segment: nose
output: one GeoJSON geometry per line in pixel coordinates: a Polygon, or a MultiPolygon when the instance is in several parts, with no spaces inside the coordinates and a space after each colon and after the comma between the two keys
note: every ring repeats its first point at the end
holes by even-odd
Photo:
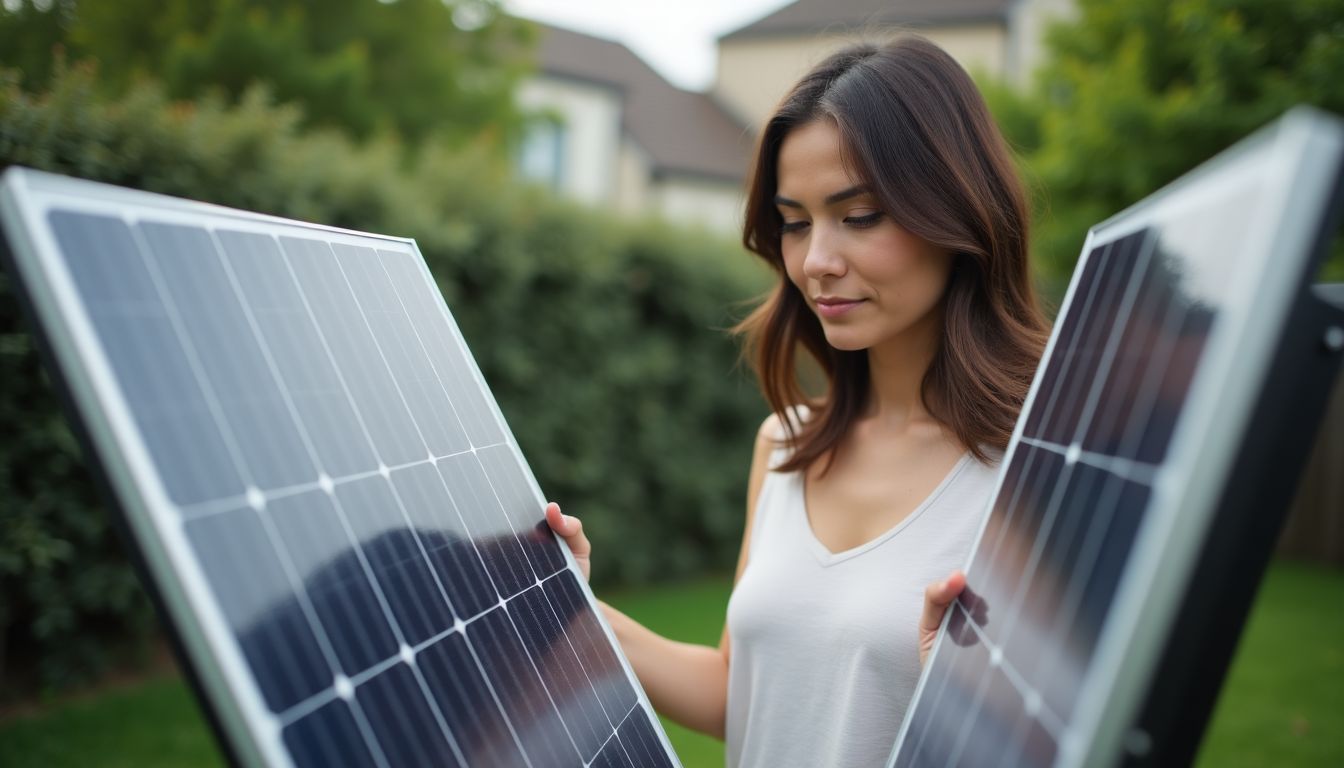
{"type": "Polygon", "coordinates": [[[847,268],[837,237],[826,227],[814,224],[811,229],[807,250],[803,264],[804,274],[811,279],[818,280],[843,276],[847,268]]]}

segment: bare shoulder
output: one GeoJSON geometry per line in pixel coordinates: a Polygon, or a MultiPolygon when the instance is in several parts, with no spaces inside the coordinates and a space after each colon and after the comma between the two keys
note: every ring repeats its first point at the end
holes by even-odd
{"type": "Polygon", "coordinates": [[[771,448],[777,447],[787,440],[790,431],[795,432],[810,418],[811,412],[807,405],[796,405],[790,407],[785,415],[773,412],[764,419],[758,431],[757,438],[757,448],[767,445],[771,448]],[[791,423],[786,428],[785,418],[791,423]]]}
{"type": "Polygon", "coordinates": [[[782,413],[772,413],[764,418],[758,431],[755,442],[748,486],[749,516],[754,508],[756,497],[772,464],[776,450],[787,445],[791,436],[795,435],[810,416],[810,411],[806,405],[796,405],[788,408],[782,413]]]}
{"type": "Polygon", "coordinates": [[[749,517],[754,508],[756,496],[768,471],[775,449],[782,445],[787,436],[781,419],[778,414],[771,413],[762,422],[756,436],[751,464],[748,488],[748,513],[749,517]]]}
{"type": "Polygon", "coordinates": [[[782,422],[777,413],[772,412],[763,420],[756,437],[756,445],[759,450],[762,445],[775,443],[784,435],[782,422]]]}

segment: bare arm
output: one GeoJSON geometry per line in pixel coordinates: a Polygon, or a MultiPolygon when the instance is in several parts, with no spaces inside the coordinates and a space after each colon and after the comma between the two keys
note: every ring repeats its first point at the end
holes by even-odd
{"type": "MultiPolygon", "coordinates": [[[[729,639],[726,625],[717,647],[679,642],[659,635],[608,605],[602,604],[605,615],[655,709],[680,725],[723,739],[725,728],[729,651],[729,639]]],[[[775,419],[771,416],[762,426],[757,438],[749,479],[746,522],[735,580],[740,579],[746,564],[755,504],[766,474],[773,441],[775,419]]],[[[548,523],[569,546],[585,576],[589,573],[591,546],[578,519],[561,514],[558,505],[549,504],[546,511],[548,523]]]]}

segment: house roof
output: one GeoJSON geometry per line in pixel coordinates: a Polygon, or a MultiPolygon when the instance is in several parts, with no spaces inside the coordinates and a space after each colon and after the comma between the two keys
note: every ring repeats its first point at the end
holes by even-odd
{"type": "Polygon", "coordinates": [[[752,23],[720,36],[720,40],[754,37],[788,36],[800,34],[813,34],[831,29],[854,29],[872,25],[921,25],[963,24],[991,21],[1005,21],[1014,0],[798,0],[752,23]]]}
{"type": "Polygon", "coordinates": [[[649,156],[656,174],[679,173],[736,181],[744,179],[753,140],[748,129],[729,115],[716,101],[705,93],[683,90],[672,85],[621,43],[549,25],[539,25],[538,65],[542,73],[614,87],[623,94],[623,128],[649,156]]]}

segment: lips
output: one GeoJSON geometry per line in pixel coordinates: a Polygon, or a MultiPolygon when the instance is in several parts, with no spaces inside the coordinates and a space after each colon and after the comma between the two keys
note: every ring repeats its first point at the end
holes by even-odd
{"type": "Polygon", "coordinates": [[[862,304],[866,300],[840,297],[825,296],[814,299],[818,314],[825,318],[836,318],[842,316],[862,304]]]}

